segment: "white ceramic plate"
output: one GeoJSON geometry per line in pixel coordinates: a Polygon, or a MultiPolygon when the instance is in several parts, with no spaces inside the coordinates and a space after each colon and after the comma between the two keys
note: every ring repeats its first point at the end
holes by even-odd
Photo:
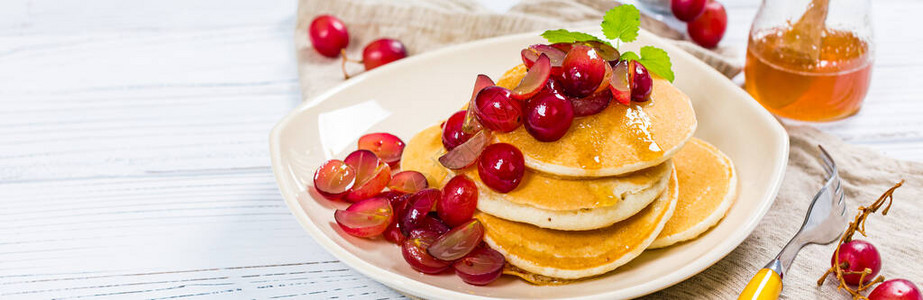
{"type": "Polygon", "coordinates": [[[479,41],[414,56],[360,75],[325,93],[302,104],[277,124],[271,133],[270,146],[273,170],[284,198],[292,213],[311,236],[337,258],[358,271],[390,287],[409,294],[432,299],[501,298],[533,299],[550,298],[628,298],[641,296],[671,286],[704,270],[736,248],[751,232],[772,204],[782,180],[788,154],[788,136],[778,122],[740,88],[705,64],[647,32],[642,31],[637,42],[622,47],[636,51],[639,45],[654,45],[666,50],[671,56],[676,77],[675,85],[692,98],[699,124],[696,136],[714,144],[732,158],[738,170],[740,182],[739,198],[721,223],[696,240],[664,249],[646,252],[635,260],[600,278],[563,286],[533,286],[508,275],[486,287],[469,286],[451,273],[438,276],[426,275],[414,271],[402,258],[399,248],[381,239],[373,240],[352,237],[342,232],[334,222],[333,211],[347,205],[324,200],[311,188],[314,169],[329,158],[343,158],[356,147],[357,138],[367,132],[390,132],[407,140],[420,130],[446,118],[469,99],[475,76],[481,72],[496,79],[507,69],[521,62],[519,52],[527,45],[544,42],[537,33],[508,36],[479,41]]]}

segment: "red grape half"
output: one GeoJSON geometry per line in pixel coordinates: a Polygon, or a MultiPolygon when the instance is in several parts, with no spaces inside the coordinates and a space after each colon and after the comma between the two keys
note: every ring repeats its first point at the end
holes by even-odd
{"type": "Polygon", "coordinates": [[[355,183],[357,171],[344,162],[339,160],[334,159],[326,162],[315,171],[313,183],[316,191],[324,197],[332,200],[341,198],[352,188],[355,183]]]}
{"type": "Polygon", "coordinates": [[[336,210],[334,215],[337,223],[345,232],[351,235],[359,237],[370,237],[382,234],[391,223],[394,217],[394,214],[389,200],[385,198],[377,197],[363,200],[350,205],[346,210],[336,210]]]}
{"type": "Polygon", "coordinates": [[[475,249],[466,256],[456,261],[453,265],[457,275],[466,283],[474,285],[485,285],[491,283],[502,275],[503,267],[505,263],[505,259],[502,254],[486,246],[482,246],[475,249]]]}
{"type": "Polygon", "coordinates": [[[438,259],[448,261],[453,261],[462,258],[482,243],[484,232],[484,228],[477,219],[473,219],[465,223],[456,227],[442,235],[432,243],[427,250],[429,254],[438,259]]]}

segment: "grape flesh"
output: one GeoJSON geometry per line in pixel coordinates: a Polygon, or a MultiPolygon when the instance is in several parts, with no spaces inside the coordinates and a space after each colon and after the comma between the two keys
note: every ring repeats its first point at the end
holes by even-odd
{"type": "Polygon", "coordinates": [[[453,265],[457,275],[466,283],[474,285],[486,285],[494,281],[502,275],[502,270],[505,263],[505,259],[502,254],[486,246],[482,246],[475,249],[466,256],[456,261],[453,265]]]}

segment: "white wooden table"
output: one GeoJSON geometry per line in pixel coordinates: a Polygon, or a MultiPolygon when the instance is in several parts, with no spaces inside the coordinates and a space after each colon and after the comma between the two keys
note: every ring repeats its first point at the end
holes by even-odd
{"type": "MultiPolygon", "coordinates": [[[[305,234],[284,205],[270,171],[267,136],[274,123],[300,102],[292,43],[295,1],[164,0],[154,1],[90,0],[82,1],[0,0],[0,299],[35,298],[152,298],[159,299],[212,297],[257,298],[396,298],[402,296],[355,272],[326,253],[305,234]]],[[[923,3],[913,0],[874,1],[878,48],[871,92],[862,113],[848,120],[819,126],[853,143],[868,145],[900,158],[923,161],[923,57],[918,52],[923,43],[920,18],[910,14],[923,10],[923,3]]],[[[757,0],[724,0],[730,16],[730,29],[723,43],[744,49],[748,25],[758,6],[757,0]]]]}

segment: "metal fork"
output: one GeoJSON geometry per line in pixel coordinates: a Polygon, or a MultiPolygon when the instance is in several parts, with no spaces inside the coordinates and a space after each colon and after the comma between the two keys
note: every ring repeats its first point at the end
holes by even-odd
{"type": "Polygon", "coordinates": [[[799,231],[785,246],[778,255],[753,277],[743,291],[738,299],[777,299],[782,289],[782,279],[785,273],[791,266],[794,259],[802,247],[809,244],[828,244],[839,239],[844,230],[847,220],[845,216],[845,193],[842,188],[836,164],[827,152],[822,146],[818,146],[821,152],[820,157],[823,162],[826,182],[815,195],[809,208],[804,221],[799,231]]]}

